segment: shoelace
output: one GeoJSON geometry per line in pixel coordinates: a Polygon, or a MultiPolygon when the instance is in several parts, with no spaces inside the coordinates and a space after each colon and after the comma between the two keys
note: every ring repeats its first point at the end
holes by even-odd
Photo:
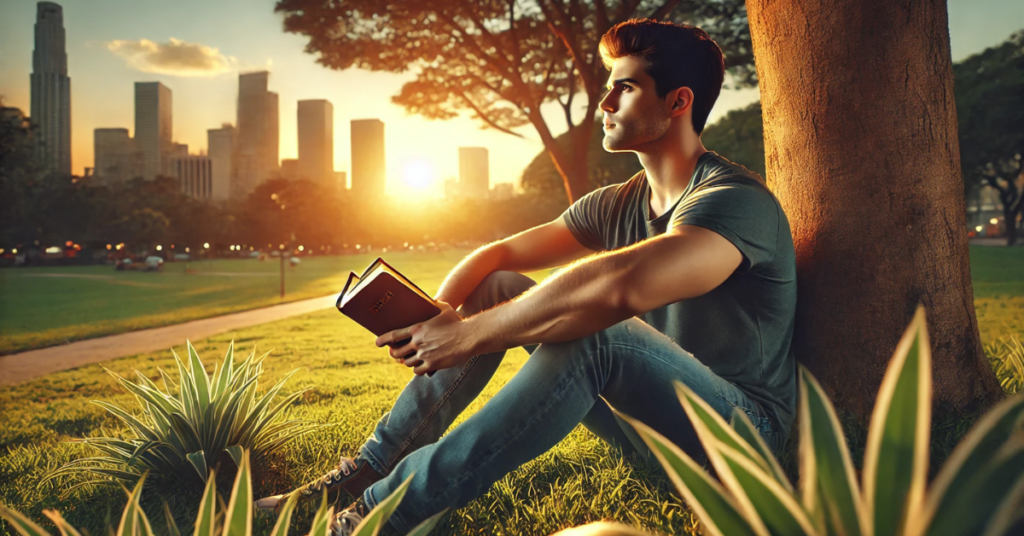
{"type": "Polygon", "coordinates": [[[344,510],[335,517],[330,527],[331,536],[349,536],[363,519],[363,515],[356,509],[344,510]]]}
{"type": "Polygon", "coordinates": [[[355,461],[349,458],[341,457],[339,464],[332,470],[320,478],[312,482],[305,487],[302,492],[305,496],[321,491],[324,485],[330,486],[333,483],[341,480],[344,476],[348,476],[351,472],[357,468],[355,461]]]}

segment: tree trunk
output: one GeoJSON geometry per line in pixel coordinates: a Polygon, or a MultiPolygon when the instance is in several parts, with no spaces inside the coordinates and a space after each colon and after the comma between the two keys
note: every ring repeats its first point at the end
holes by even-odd
{"type": "Polygon", "coordinates": [[[893,2],[882,0],[747,0],[747,6],[763,109],[767,180],[789,217],[796,248],[799,298],[795,339],[796,355],[824,385],[838,405],[862,417],[869,416],[885,369],[918,303],[925,304],[934,360],[934,401],[962,408],[983,407],[1002,394],[982,350],[973,302],[968,256],[965,202],[961,178],[946,5],[945,1],[893,2]]]}

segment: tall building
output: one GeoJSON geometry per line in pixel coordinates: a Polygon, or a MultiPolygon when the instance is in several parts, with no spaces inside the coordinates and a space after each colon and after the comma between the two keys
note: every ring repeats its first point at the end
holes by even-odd
{"type": "Polygon", "coordinates": [[[280,163],[280,170],[279,177],[290,180],[308,179],[309,178],[301,173],[299,161],[298,159],[282,159],[280,163]]]}
{"type": "Polygon", "coordinates": [[[328,101],[323,99],[298,101],[297,121],[298,125],[298,156],[299,174],[312,181],[322,184],[334,184],[333,147],[333,105],[328,101]]]}
{"type": "Polygon", "coordinates": [[[205,200],[213,198],[213,186],[212,161],[209,156],[193,155],[171,157],[170,164],[171,174],[178,179],[182,192],[192,197],[205,200]]]}
{"type": "Polygon", "coordinates": [[[174,148],[172,120],[172,95],[170,89],[159,82],[135,82],[135,143],[142,156],[142,175],[145,180],[153,180],[159,175],[173,175],[168,164],[174,148]]]}
{"type": "Polygon", "coordinates": [[[141,154],[136,148],[134,141],[129,135],[128,128],[96,128],[94,132],[94,175],[102,184],[111,185],[121,183],[142,175],[142,161],[141,154]]]}
{"type": "Polygon", "coordinates": [[[379,197],[384,194],[385,180],[384,123],[378,119],[351,120],[351,192],[354,196],[363,197],[379,197]]]}
{"type": "Polygon", "coordinates": [[[488,149],[481,147],[459,147],[459,185],[462,195],[470,197],[487,197],[489,192],[489,166],[488,149]]]}
{"type": "Polygon", "coordinates": [[[63,22],[62,6],[51,2],[38,2],[35,29],[35,46],[33,52],[33,70],[30,76],[31,95],[30,112],[31,121],[38,127],[36,151],[36,157],[40,166],[45,171],[71,175],[71,144],[70,79],[67,75],[67,60],[63,22]]]}
{"type": "Polygon", "coordinates": [[[237,114],[238,146],[237,195],[245,196],[277,172],[279,153],[279,105],[277,93],[268,92],[269,71],[239,74],[239,88],[237,114]]]}
{"type": "Polygon", "coordinates": [[[231,124],[225,124],[219,129],[208,129],[208,155],[211,161],[212,199],[217,200],[227,200],[235,196],[232,187],[235,180],[237,161],[237,132],[231,124]]]}

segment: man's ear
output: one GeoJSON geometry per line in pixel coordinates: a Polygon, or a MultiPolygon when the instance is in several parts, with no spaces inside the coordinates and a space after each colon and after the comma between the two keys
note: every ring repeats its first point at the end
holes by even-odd
{"type": "Polygon", "coordinates": [[[667,98],[671,100],[671,104],[670,117],[676,117],[685,113],[692,108],[694,97],[692,90],[686,86],[675,89],[669,92],[667,98]]]}

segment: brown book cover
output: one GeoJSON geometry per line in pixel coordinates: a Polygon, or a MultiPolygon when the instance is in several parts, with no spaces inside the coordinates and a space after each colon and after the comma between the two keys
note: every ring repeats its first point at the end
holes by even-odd
{"type": "MultiPolygon", "coordinates": [[[[379,257],[360,275],[351,272],[345,286],[336,303],[338,310],[362,326],[378,336],[396,329],[407,327],[427,320],[442,312],[432,298],[397,270],[379,257]]],[[[407,339],[390,346],[397,347],[407,344],[407,339]]]]}

